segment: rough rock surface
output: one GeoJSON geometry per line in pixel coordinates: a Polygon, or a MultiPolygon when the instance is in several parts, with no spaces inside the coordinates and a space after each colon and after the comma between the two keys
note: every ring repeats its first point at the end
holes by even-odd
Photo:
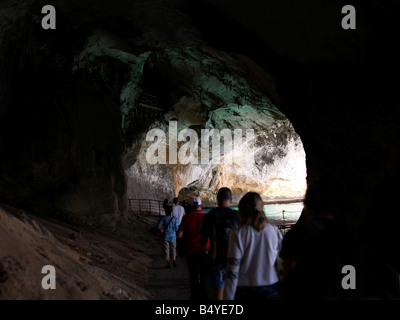
{"type": "MultiPolygon", "coordinates": [[[[147,0],[52,1],[57,10],[57,31],[44,31],[41,27],[41,7],[48,3],[43,0],[2,0],[0,4],[0,201],[21,208],[29,208],[33,214],[45,213],[54,217],[71,218],[116,230],[117,217],[126,211],[127,190],[135,190],[135,185],[128,185],[125,175],[141,155],[143,133],[153,126],[163,126],[150,119],[138,119],[133,116],[142,91],[156,90],[163,103],[162,117],[186,116],[182,105],[198,106],[202,112],[190,114],[194,125],[222,126],[227,113],[233,126],[236,118],[232,113],[236,108],[271,113],[272,107],[266,98],[282,113],[286,115],[301,138],[306,154],[307,178],[310,183],[321,177],[329,177],[332,183],[326,210],[345,218],[351,225],[365,231],[368,224],[376,232],[376,216],[385,216],[393,230],[379,237],[376,244],[358,242],[358,253],[373,247],[387,250],[386,259],[392,259],[398,243],[398,210],[396,202],[378,193],[399,170],[400,139],[399,48],[397,41],[400,28],[399,2],[374,0],[354,1],[357,11],[357,30],[343,30],[340,25],[344,0],[221,1],[147,0]],[[206,80],[193,73],[189,65],[201,63],[206,80]],[[385,201],[385,211],[378,207],[373,214],[366,212],[373,202],[385,201]],[[240,88],[249,88],[250,96],[242,95],[240,88]],[[161,78],[171,72],[172,79],[161,78]],[[164,65],[163,58],[172,63],[164,65]],[[227,69],[221,69],[226,60],[227,69]],[[244,78],[239,74],[245,68],[244,78]]],[[[205,182],[211,181],[208,169],[203,172],[182,171],[172,174],[165,170],[154,176],[150,169],[143,172],[138,164],[132,175],[142,174],[155,184],[182,175],[182,185],[198,176],[205,182]]],[[[37,234],[24,227],[16,238],[31,237],[40,244],[37,234]]],[[[399,195],[399,185],[398,180],[390,182],[391,194],[399,195]]],[[[6,260],[19,273],[18,260],[6,260]]],[[[169,194],[174,187],[168,185],[158,192],[169,194]]]]}
{"type": "Polygon", "coordinates": [[[31,216],[24,212],[8,206],[3,206],[0,210],[0,231],[2,238],[0,245],[0,299],[49,299],[53,300],[66,299],[154,299],[154,295],[145,289],[150,276],[149,269],[152,259],[150,255],[155,242],[148,231],[148,225],[135,219],[135,224],[129,231],[127,222],[121,229],[118,236],[97,231],[93,229],[70,225],[56,221],[45,220],[31,216]],[[41,274],[44,265],[53,265],[56,271],[56,290],[43,290],[41,283],[46,274],[41,274]]]}
{"type": "MultiPolygon", "coordinates": [[[[165,116],[150,127],[160,128],[168,135],[170,129],[169,121],[177,121],[177,132],[187,128],[194,129],[199,139],[197,157],[198,164],[182,164],[178,158],[178,165],[166,164],[149,165],[146,155],[152,142],[141,141],[140,151],[136,162],[127,170],[129,198],[165,198],[180,194],[185,197],[183,188],[193,183],[205,191],[198,194],[215,204],[215,197],[211,198],[207,194],[216,192],[220,187],[227,186],[236,190],[234,198],[240,198],[247,189],[257,191],[266,198],[299,198],[303,196],[305,187],[305,156],[301,141],[288,120],[271,102],[261,90],[262,84],[269,83],[270,77],[255,62],[238,55],[232,55],[205,47],[183,47],[185,48],[163,50],[150,55],[144,67],[145,88],[152,88],[152,92],[162,99],[166,109],[165,116]],[[221,150],[215,163],[209,159],[206,164],[201,163],[202,147],[202,129],[231,130],[232,152],[224,152],[224,146],[221,141],[221,150]],[[233,144],[234,129],[242,130],[243,145],[240,147],[233,144]],[[246,129],[254,129],[255,140],[246,140],[246,129]],[[251,150],[254,152],[254,162],[245,162],[251,150]],[[258,76],[265,82],[261,82],[254,75],[255,70],[259,72],[258,76]],[[228,156],[234,157],[232,162],[228,156]]],[[[174,148],[168,138],[166,149],[174,148]]],[[[185,144],[178,142],[177,151],[185,144]]]]}
{"type": "Polygon", "coordinates": [[[287,119],[269,99],[276,98],[276,83],[265,68],[238,50],[216,49],[207,45],[207,38],[193,19],[192,7],[179,0],[167,4],[163,1],[119,1],[113,4],[100,1],[90,6],[84,3],[56,1],[57,17],[57,30],[47,32],[41,28],[41,1],[32,0],[25,2],[8,2],[1,7],[0,13],[3,17],[0,28],[1,58],[3,65],[0,98],[2,102],[0,115],[2,139],[0,145],[3,155],[1,164],[0,196],[3,201],[26,207],[36,211],[84,221],[95,217],[101,226],[112,224],[113,215],[126,210],[126,197],[160,199],[176,195],[192,182],[214,194],[222,184],[237,189],[236,198],[250,189],[260,192],[267,198],[301,197],[305,187],[305,156],[300,139],[287,119]],[[256,164],[250,167],[226,164],[201,166],[150,166],[143,159],[146,145],[144,139],[146,132],[153,127],[165,128],[170,119],[179,119],[179,128],[210,129],[256,129],[256,164]],[[140,100],[144,92],[158,96],[162,110],[159,117],[139,117],[140,100]],[[182,33],[166,32],[179,27],[182,33]]]}

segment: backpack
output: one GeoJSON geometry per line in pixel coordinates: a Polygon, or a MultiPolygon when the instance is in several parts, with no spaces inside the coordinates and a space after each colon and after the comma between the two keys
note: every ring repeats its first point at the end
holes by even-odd
{"type": "Polygon", "coordinates": [[[215,217],[213,225],[213,232],[212,236],[210,240],[210,247],[209,256],[211,260],[219,266],[219,268],[225,268],[230,232],[238,227],[238,220],[237,211],[233,210],[224,215],[221,214],[221,209],[217,207],[213,213],[215,217]],[[217,214],[220,213],[220,215],[217,214]]]}

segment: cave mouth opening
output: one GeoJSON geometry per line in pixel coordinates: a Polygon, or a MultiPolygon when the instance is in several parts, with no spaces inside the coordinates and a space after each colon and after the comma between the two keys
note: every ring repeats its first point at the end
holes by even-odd
{"type": "MultiPolygon", "coordinates": [[[[301,202],[306,190],[306,168],[305,153],[300,137],[291,131],[291,135],[283,134],[278,143],[274,140],[270,140],[263,130],[257,130],[252,141],[243,140],[243,144],[237,150],[228,150],[233,153],[233,157],[226,153],[225,148],[226,140],[220,147],[221,155],[217,162],[204,164],[177,165],[174,172],[175,194],[184,199],[188,200],[192,197],[201,196],[206,206],[216,204],[216,194],[219,188],[228,187],[232,190],[234,206],[245,193],[250,191],[259,192],[266,204],[277,204],[301,202]],[[186,177],[186,184],[181,182],[186,177]]],[[[293,129],[288,121],[288,126],[282,132],[293,129]]],[[[279,211],[286,209],[282,207],[279,211]]]]}
{"type": "Polygon", "coordinates": [[[178,196],[183,200],[198,196],[202,197],[204,205],[215,205],[217,190],[222,187],[230,187],[233,193],[233,200],[236,204],[247,191],[257,191],[266,202],[291,201],[302,201],[306,188],[306,168],[305,153],[301,139],[287,117],[271,102],[266,93],[272,80],[265,70],[248,57],[204,47],[186,47],[184,48],[171,48],[151,53],[144,65],[140,86],[139,106],[147,97],[154,98],[161,114],[145,130],[136,159],[127,170],[127,188],[128,198],[137,199],[154,199],[161,200],[178,196]],[[216,160],[203,162],[202,156],[204,139],[203,130],[218,131],[217,141],[208,136],[207,152],[211,157],[216,142],[220,153],[216,160]],[[235,146],[235,132],[240,130],[243,143],[238,149],[225,147],[228,145],[235,146]],[[148,133],[153,129],[159,129],[162,135],[148,139],[148,133]],[[179,161],[183,152],[187,159],[194,155],[195,161],[179,161]],[[249,130],[254,131],[254,137],[248,141],[245,134],[249,130]],[[171,125],[174,121],[176,127],[171,130],[171,125]],[[251,154],[254,161],[247,161],[251,154]],[[228,129],[228,137],[222,133],[228,129]],[[164,145],[156,147],[160,140],[164,145]],[[171,132],[176,135],[171,141],[171,132]],[[157,161],[164,157],[163,163],[157,161]],[[171,158],[176,161],[171,163],[171,158]]]}

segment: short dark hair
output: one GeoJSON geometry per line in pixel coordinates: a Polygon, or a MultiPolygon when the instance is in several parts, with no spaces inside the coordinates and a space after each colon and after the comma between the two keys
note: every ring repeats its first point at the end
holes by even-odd
{"type": "Polygon", "coordinates": [[[166,215],[170,215],[172,212],[173,211],[172,206],[167,205],[165,208],[165,211],[166,215]]]}
{"type": "Polygon", "coordinates": [[[178,197],[176,197],[173,199],[173,203],[176,204],[179,202],[178,197]]]}
{"type": "Polygon", "coordinates": [[[192,208],[196,209],[201,206],[199,204],[198,202],[193,202],[192,207],[192,208]]]}
{"type": "Polygon", "coordinates": [[[227,201],[232,200],[232,193],[230,189],[226,187],[221,187],[218,192],[217,197],[218,200],[227,201]]]}

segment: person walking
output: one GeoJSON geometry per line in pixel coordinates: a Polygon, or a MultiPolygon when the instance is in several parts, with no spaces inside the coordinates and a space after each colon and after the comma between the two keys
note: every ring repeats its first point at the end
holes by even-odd
{"type": "Polygon", "coordinates": [[[280,272],[281,268],[278,255],[281,247],[282,236],[278,228],[269,222],[263,211],[263,202],[259,194],[254,192],[249,192],[243,196],[239,203],[240,228],[231,231],[229,242],[227,260],[227,272],[224,293],[224,299],[229,300],[278,300],[278,283],[280,279],[280,272]]]}
{"type": "Polygon", "coordinates": [[[165,212],[166,207],[168,206],[169,200],[168,199],[164,199],[163,204],[163,208],[165,212]]]}
{"type": "Polygon", "coordinates": [[[173,200],[173,207],[172,205],[173,213],[171,214],[177,218],[177,222],[178,226],[180,225],[183,217],[185,213],[184,208],[179,204],[179,200],[178,197],[175,197],[173,200]]]}
{"type": "Polygon", "coordinates": [[[209,246],[209,241],[202,243],[201,240],[200,227],[205,213],[202,209],[202,200],[198,197],[194,197],[192,204],[192,209],[190,214],[185,215],[179,228],[180,234],[182,234],[186,243],[186,252],[189,274],[189,278],[191,293],[191,300],[207,300],[208,298],[206,281],[207,261],[209,246]]]}
{"type": "MultiPolygon", "coordinates": [[[[180,205],[178,197],[175,197],[173,200],[174,205],[172,206],[173,212],[172,214],[177,218],[177,222],[178,226],[181,224],[183,216],[185,215],[185,211],[183,207],[183,206],[180,205]]],[[[177,237],[177,248],[178,256],[182,258],[184,257],[185,253],[185,248],[184,239],[180,238],[177,237]]]]}
{"type": "Polygon", "coordinates": [[[201,233],[203,235],[202,242],[210,240],[210,246],[208,263],[209,271],[209,287],[210,285],[209,295],[211,300],[223,300],[223,293],[225,281],[227,257],[229,238],[231,231],[237,228],[240,220],[237,211],[231,209],[232,197],[232,191],[228,188],[224,187],[219,189],[217,196],[217,200],[218,206],[205,215],[202,222],[201,233]]]}
{"type": "Polygon", "coordinates": [[[342,299],[352,298],[352,290],[344,290],[342,283],[343,276],[342,271],[343,266],[356,264],[354,253],[355,238],[345,221],[340,215],[341,209],[341,202],[331,196],[335,190],[336,185],[331,177],[322,177],[308,185],[304,200],[303,219],[298,221],[284,236],[280,255],[283,261],[283,278],[281,288],[281,299],[294,301],[303,300],[342,299]]]}
{"type": "Polygon", "coordinates": [[[173,267],[177,267],[176,260],[176,233],[178,229],[177,219],[172,215],[172,207],[167,205],[165,208],[166,215],[160,221],[157,228],[161,228],[161,226],[164,226],[163,231],[163,243],[164,255],[166,262],[165,268],[171,268],[170,262],[170,258],[172,258],[173,267]]]}

